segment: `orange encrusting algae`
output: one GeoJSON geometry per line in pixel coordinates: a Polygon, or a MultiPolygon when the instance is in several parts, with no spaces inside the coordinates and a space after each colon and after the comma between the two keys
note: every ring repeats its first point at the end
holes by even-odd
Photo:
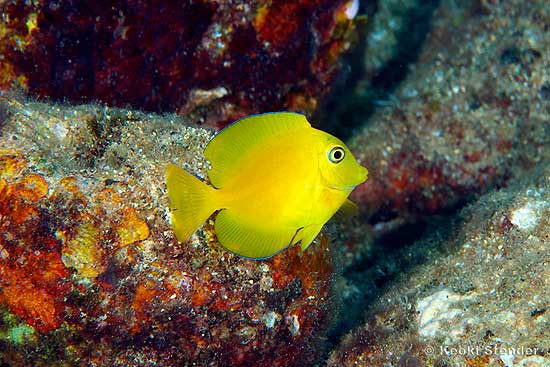
{"type": "Polygon", "coordinates": [[[63,278],[67,277],[71,272],[62,264],[59,253],[52,252],[36,256],[28,253],[24,254],[28,262],[25,266],[0,266],[0,280],[3,285],[0,291],[0,304],[6,304],[11,312],[19,316],[28,324],[34,327],[40,332],[45,333],[58,328],[63,321],[64,299],[67,295],[69,290],[68,283],[63,282],[63,278]]]}
{"type": "Polygon", "coordinates": [[[153,281],[149,280],[145,280],[144,282],[138,284],[134,296],[132,303],[132,308],[134,312],[134,319],[133,324],[131,330],[134,334],[141,331],[143,326],[147,324],[151,321],[150,313],[146,312],[148,311],[146,305],[150,304],[153,298],[158,296],[161,292],[161,291],[153,281]]]}
{"type": "MultiPolygon", "coordinates": [[[[69,289],[68,284],[63,280],[71,273],[61,262],[60,248],[61,244],[43,224],[45,220],[41,205],[50,187],[43,177],[36,174],[29,174],[10,184],[6,179],[0,179],[0,234],[0,304],[6,304],[11,311],[41,332],[48,332],[60,326],[64,309],[63,300],[69,289]]],[[[23,169],[25,161],[18,155],[9,154],[0,157],[0,176],[8,178],[19,175],[23,169]]]]}
{"type": "Polygon", "coordinates": [[[0,155],[0,249],[0,305],[6,305],[11,312],[43,334],[56,329],[65,321],[68,306],[67,299],[74,285],[70,280],[71,268],[82,278],[95,278],[104,271],[113,252],[120,248],[149,237],[149,227],[137,214],[135,209],[125,205],[120,195],[108,188],[88,198],[79,189],[75,178],[67,177],[60,180],[59,184],[51,184],[40,174],[27,172],[27,160],[17,151],[1,150],[0,155]],[[57,217],[60,209],[70,221],[57,217]]]}

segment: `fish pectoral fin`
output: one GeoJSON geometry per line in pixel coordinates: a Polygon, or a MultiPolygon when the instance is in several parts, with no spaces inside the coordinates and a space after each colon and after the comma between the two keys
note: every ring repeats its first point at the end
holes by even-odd
{"type": "Polygon", "coordinates": [[[346,199],[342,205],[340,207],[336,213],[335,218],[336,216],[337,220],[344,221],[350,220],[352,218],[358,216],[359,212],[359,209],[357,205],[352,201],[348,199],[346,199]]]}
{"type": "Polygon", "coordinates": [[[215,221],[215,229],[218,240],[223,247],[232,252],[240,256],[252,259],[263,259],[271,257],[292,244],[294,236],[298,233],[293,230],[286,229],[280,230],[262,230],[255,226],[245,225],[240,218],[232,213],[230,209],[224,209],[219,212],[215,221]]]}
{"type": "Polygon", "coordinates": [[[301,251],[305,251],[317,236],[321,230],[323,226],[323,224],[319,225],[313,224],[315,225],[310,225],[302,229],[301,234],[301,251]]]}

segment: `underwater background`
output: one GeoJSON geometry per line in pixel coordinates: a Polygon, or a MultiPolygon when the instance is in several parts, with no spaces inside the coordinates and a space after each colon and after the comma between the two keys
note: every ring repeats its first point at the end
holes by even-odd
{"type": "Polygon", "coordinates": [[[550,8],[547,1],[494,0],[436,1],[401,0],[143,1],[5,1],[0,3],[0,366],[439,366],[550,366],[550,166],[548,157],[550,118],[550,8]],[[252,261],[236,256],[218,245],[212,219],[186,242],[178,243],[171,228],[164,172],[171,162],[205,179],[209,165],[202,152],[217,131],[245,115],[282,110],[305,113],[313,126],[340,137],[369,172],[368,180],[350,195],[360,208],[356,218],[333,218],[305,253],[297,245],[266,260],[252,261]]]}

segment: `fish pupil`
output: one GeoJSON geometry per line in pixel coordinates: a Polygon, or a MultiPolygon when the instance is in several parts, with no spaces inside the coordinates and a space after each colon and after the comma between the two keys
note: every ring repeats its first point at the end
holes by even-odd
{"type": "Polygon", "coordinates": [[[345,155],[345,151],[340,147],[333,147],[329,152],[329,160],[333,163],[338,163],[343,160],[343,159],[345,155]]]}

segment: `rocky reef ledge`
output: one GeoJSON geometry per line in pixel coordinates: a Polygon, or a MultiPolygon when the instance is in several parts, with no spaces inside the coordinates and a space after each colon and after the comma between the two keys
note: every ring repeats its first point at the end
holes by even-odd
{"type": "Polygon", "coordinates": [[[201,153],[214,132],[191,126],[184,118],[174,115],[161,116],[95,106],[63,107],[37,103],[2,102],[0,138],[0,360],[14,366],[67,366],[71,365],[106,366],[183,366],[190,365],[257,366],[303,366],[318,358],[320,341],[331,318],[334,299],[331,295],[333,274],[333,254],[325,235],[304,254],[297,247],[283,252],[268,261],[247,261],[231,254],[218,245],[210,222],[186,243],[177,243],[170,227],[164,181],[164,167],[170,162],[183,166],[203,178],[208,165],[201,153]]]}

